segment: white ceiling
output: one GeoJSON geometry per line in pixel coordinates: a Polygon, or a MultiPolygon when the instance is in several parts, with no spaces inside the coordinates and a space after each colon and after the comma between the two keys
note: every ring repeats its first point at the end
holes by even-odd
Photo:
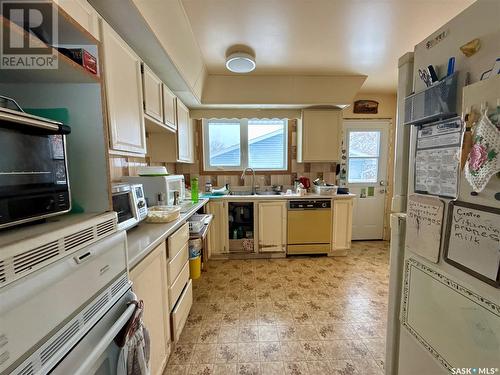
{"type": "Polygon", "coordinates": [[[257,69],[252,74],[367,74],[368,78],[362,88],[361,92],[395,92],[397,81],[397,64],[398,58],[460,12],[475,1],[472,0],[182,0],[185,9],[209,72],[229,74],[225,67],[225,55],[227,48],[238,43],[250,46],[256,53],[257,69]]]}

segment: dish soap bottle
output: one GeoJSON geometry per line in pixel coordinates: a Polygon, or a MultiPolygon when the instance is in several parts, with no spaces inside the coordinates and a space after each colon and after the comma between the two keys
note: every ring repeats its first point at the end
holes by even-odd
{"type": "Polygon", "coordinates": [[[193,203],[198,203],[199,198],[198,179],[199,178],[192,178],[191,181],[191,198],[193,203]]]}

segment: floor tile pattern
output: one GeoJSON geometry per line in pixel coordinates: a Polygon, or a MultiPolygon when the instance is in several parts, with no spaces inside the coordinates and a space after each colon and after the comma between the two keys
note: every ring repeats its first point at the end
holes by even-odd
{"type": "Polygon", "coordinates": [[[285,374],[296,375],[336,374],[341,375],[382,375],[385,349],[385,334],[388,291],[388,243],[380,241],[354,242],[347,257],[297,257],[284,259],[211,261],[207,272],[194,282],[194,303],[183,333],[170,358],[165,373],[169,375],[216,375],[220,374],[263,375],[285,374]]]}

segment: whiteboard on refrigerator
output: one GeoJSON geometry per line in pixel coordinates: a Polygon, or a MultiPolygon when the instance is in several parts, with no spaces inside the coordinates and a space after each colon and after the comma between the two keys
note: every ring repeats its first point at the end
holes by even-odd
{"type": "Polygon", "coordinates": [[[500,209],[456,201],[458,202],[450,202],[449,208],[446,243],[445,248],[445,260],[456,267],[496,287],[500,287],[500,209]]]}
{"type": "Polygon", "coordinates": [[[444,209],[444,202],[438,198],[429,196],[423,196],[414,194],[408,197],[405,244],[405,248],[435,263],[439,261],[439,252],[441,241],[441,237],[444,209]]]}

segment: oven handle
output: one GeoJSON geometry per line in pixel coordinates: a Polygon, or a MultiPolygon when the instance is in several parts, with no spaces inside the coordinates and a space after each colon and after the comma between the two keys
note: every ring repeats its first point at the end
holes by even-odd
{"type": "MultiPolygon", "coordinates": [[[[125,311],[117,320],[112,326],[106,333],[100,341],[94,348],[84,361],[75,372],[76,375],[84,375],[89,374],[92,367],[102,354],[108,347],[120,331],[127,323],[132,316],[136,308],[136,304],[130,304],[125,311]]],[[[136,299],[135,293],[133,298],[136,299]]]]}

